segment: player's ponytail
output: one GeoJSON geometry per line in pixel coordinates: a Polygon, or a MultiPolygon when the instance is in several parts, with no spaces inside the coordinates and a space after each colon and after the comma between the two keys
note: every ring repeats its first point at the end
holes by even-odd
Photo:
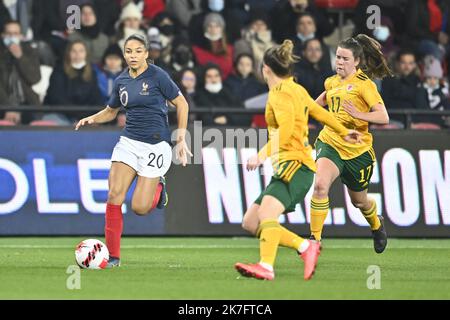
{"type": "Polygon", "coordinates": [[[364,34],[358,34],[356,37],[347,39],[343,41],[339,44],[339,47],[351,50],[353,53],[355,59],[359,58],[360,62],[359,66],[364,73],[371,79],[381,79],[387,76],[392,76],[393,74],[389,67],[385,57],[381,51],[381,46],[379,42],[372,38],[364,34]]]}
{"type": "Polygon", "coordinates": [[[292,40],[285,40],[281,45],[275,46],[267,50],[264,55],[263,60],[264,64],[270,67],[275,74],[280,77],[286,77],[292,75],[293,68],[293,64],[299,61],[300,58],[293,54],[293,50],[294,46],[292,40]]]}

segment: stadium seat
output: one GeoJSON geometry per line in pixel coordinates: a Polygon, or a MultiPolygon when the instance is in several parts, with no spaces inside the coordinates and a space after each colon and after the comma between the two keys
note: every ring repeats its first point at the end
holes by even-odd
{"type": "Polygon", "coordinates": [[[28,125],[33,126],[57,126],[59,125],[55,122],[50,120],[37,120],[33,121],[28,125]]]}
{"type": "Polygon", "coordinates": [[[439,130],[442,128],[438,125],[433,123],[412,123],[411,125],[411,129],[422,130],[439,130]]]}
{"type": "Polygon", "coordinates": [[[12,122],[7,120],[0,120],[0,126],[15,126],[15,123],[12,122]]]}

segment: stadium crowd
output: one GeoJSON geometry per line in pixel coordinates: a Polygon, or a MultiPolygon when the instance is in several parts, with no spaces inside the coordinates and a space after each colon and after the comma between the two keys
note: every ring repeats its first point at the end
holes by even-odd
{"type": "MultiPolygon", "coordinates": [[[[450,2],[445,0],[344,0],[338,1],[300,0],[0,0],[0,104],[8,110],[0,113],[0,125],[39,124],[70,125],[87,114],[68,112],[20,112],[13,110],[17,106],[86,106],[99,107],[105,104],[112,90],[112,83],[125,67],[122,52],[125,39],[136,32],[148,37],[150,58],[174,78],[185,95],[191,107],[258,108],[264,107],[268,89],[261,78],[260,68],[264,50],[286,39],[294,40],[296,54],[303,58],[295,65],[294,73],[296,80],[315,98],[323,91],[324,80],[334,74],[334,53],[339,42],[338,30],[349,36],[364,33],[378,40],[395,73],[394,77],[376,81],[388,110],[414,109],[425,110],[449,110],[450,18],[450,2]],[[81,28],[69,30],[66,22],[70,16],[65,9],[70,5],[78,5],[81,9],[81,28]],[[367,8],[372,4],[381,8],[381,24],[374,29],[367,29],[367,8]],[[344,26],[338,23],[338,12],[344,13],[344,26]]],[[[265,126],[263,115],[232,114],[206,114],[191,115],[191,120],[200,119],[207,125],[265,126]]],[[[414,115],[412,128],[436,129],[450,127],[450,117],[414,115]]],[[[391,123],[384,128],[403,128],[404,124],[400,116],[391,116],[391,123]]],[[[116,124],[123,127],[126,115],[120,114],[116,124]]]]}

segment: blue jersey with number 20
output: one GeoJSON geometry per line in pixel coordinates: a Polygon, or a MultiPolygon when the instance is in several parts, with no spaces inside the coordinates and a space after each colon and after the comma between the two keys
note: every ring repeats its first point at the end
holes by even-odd
{"type": "Polygon", "coordinates": [[[164,141],[170,142],[170,134],[167,115],[168,111],[167,100],[172,100],[182,93],[166,72],[157,66],[150,64],[147,70],[135,78],[131,77],[127,69],[115,80],[112,94],[108,102],[108,107],[115,108],[124,107],[126,111],[126,125],[123,131],[123,135],[131,139],[147,143],[154,144],[164,141]]]}

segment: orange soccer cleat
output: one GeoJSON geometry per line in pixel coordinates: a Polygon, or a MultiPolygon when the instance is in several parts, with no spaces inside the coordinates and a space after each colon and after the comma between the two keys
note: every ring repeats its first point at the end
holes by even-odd
{"type": "Polygon", "coordinates": [[[260,264],[259,263],[255,264],[250,264],[236,263],[235,265],[235,269],[242,275],[246,277],[251,277],[262,280],[273,280],[275,276],[274,271],[266,269],[260,264]]]}
{"type": "Polygon", "coordinates": [[[307,240],[305,241],[309,241],[309,245],[308,249],[304,252],[300,254],[301,259],[304,261],[304,279],[307,280],[311,279],[315,271],[315,268],[317,264],[318,258],[320,254],[321,246],[320,242],[311,240],[307,240]]]}

